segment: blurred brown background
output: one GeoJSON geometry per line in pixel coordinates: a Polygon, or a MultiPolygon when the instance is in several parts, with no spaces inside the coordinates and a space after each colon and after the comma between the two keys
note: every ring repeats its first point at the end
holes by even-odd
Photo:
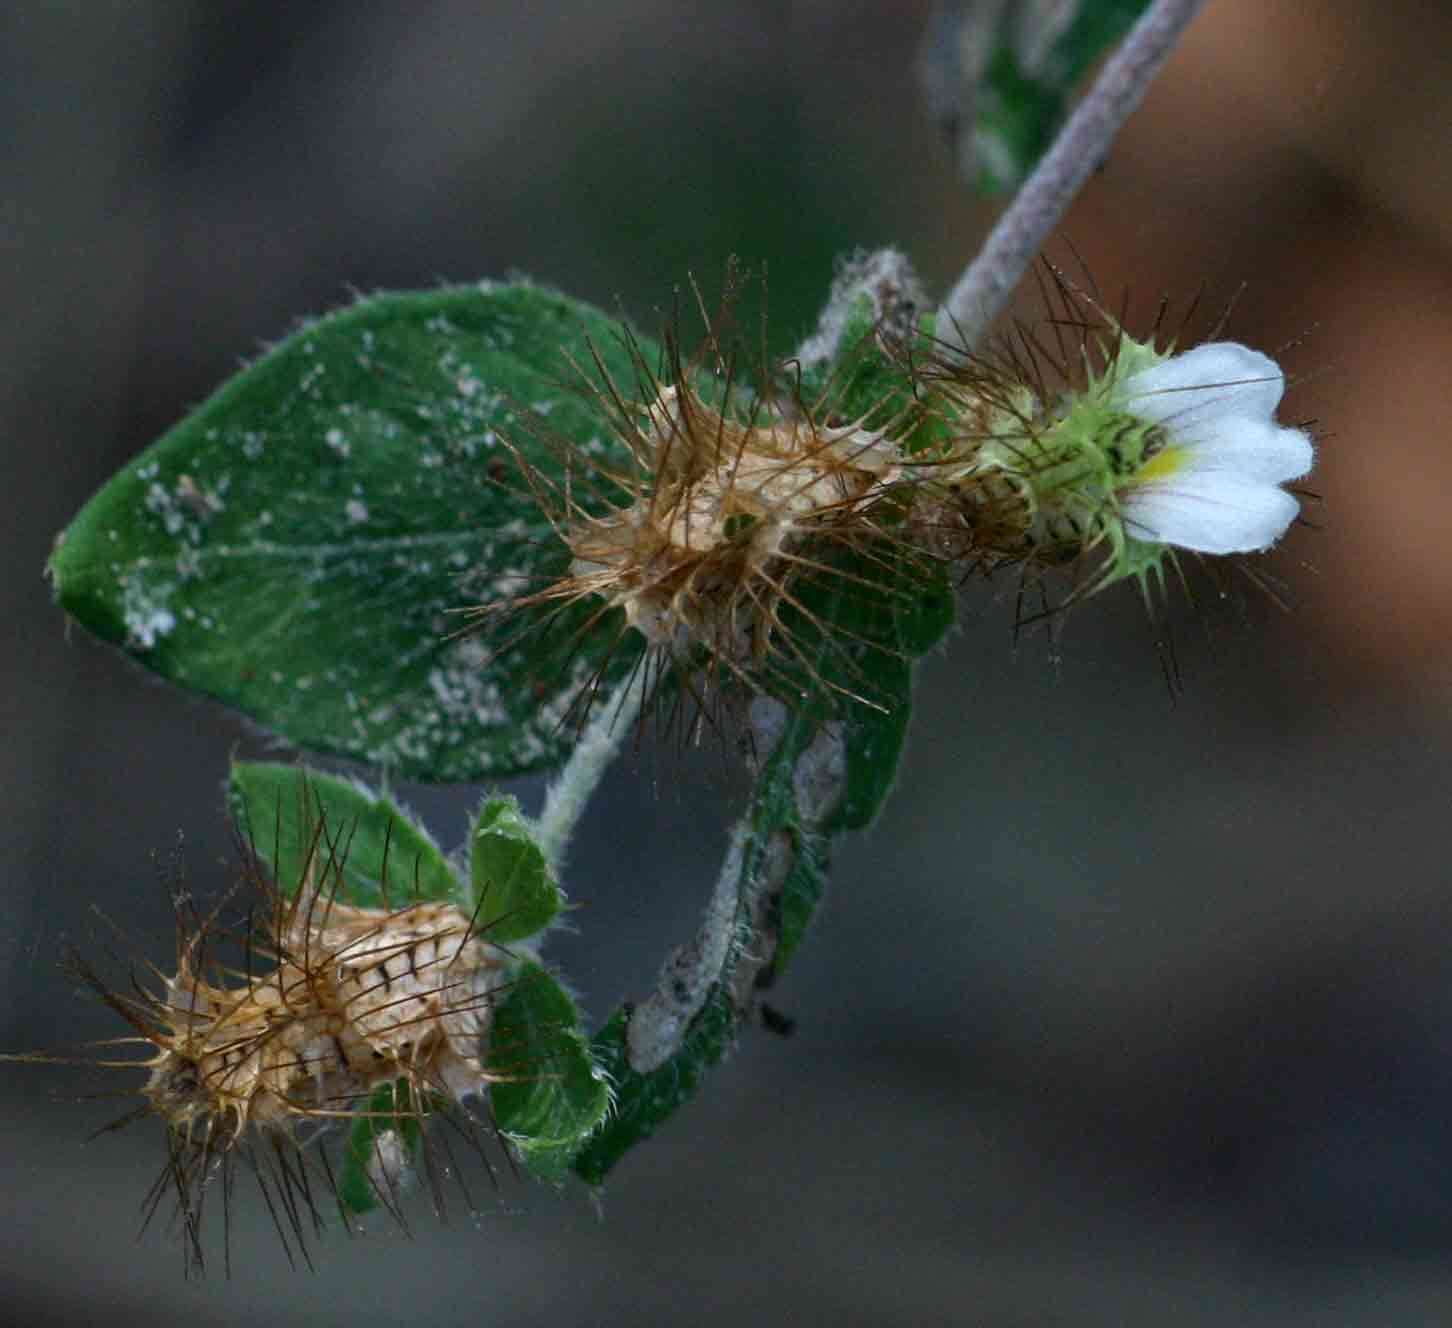
{"type": "MultiPolygon", "coordinates": [[[[1375,1325],[1452,1321],[1452,887],[1445,833],[1452,762],[1448,390],[1452,337],[1452,14],[1439,0],[1213,0],[1063,229],[1102,289],[1147,322],[1161,294],[1219,305],[1245,283],[1229,332],[1280,354],[1296,381],[1285,415],[1320,421],[1319,508],[1270,560],[1299,605],[1285,616],[1243,582],[1174,615],[1187,694],[1171,702],[1135,595],[1124,588],[1073,615],[1057,651],[1037,637],[1011,647],[1011,588],[971,587],[960,633],[929,662],[900,788],[874,832],[846,844],[819,927],[775,1001],[799,1019],[794,1038],[751,1035],[699,1103],[617,1170],[602,1204],[512,1181],[442,1229],[420,1205],[412,1242],[391,1231],[323,1243],[315,1276],[287,1273],[255,1193],[238,1196],[234,1279],[187,1285],[166,1232],[135,1241],[136,1209],[163,1156],[151,1124],[83,1143],[127,1103],[75,1100],[136,1078],[12,1065],[0,1071],[0,1296],[16,1322],[660,1323],[1375,1325]]],[[[549,3],[20,0],[0,8],[0,404],[9,502],[0,714],[4,852],[0,1046],[45,1047],[120,1031],[54,971],[64,941],[97,950],[96,904],[166,963],[169,915],[152,857],[185,833],[188,870],[203,891],[227,881],[220,790],[227,756],[274,750],[227,714],[155,683],[62,622],[39,575],[51,539],[98,484],[294,319],[365,290],[524,271],[648,323],[687,274],[718,275],[728,253],[768,267],[776,347],[787,351],[810,327],[840,252],[895,242],[937,292],[949,285],[994,215],[964,191],[921,105],[911,72],[927,0],[549,3]]],[[[663,948],[690,929],[740,792],[714,761],[643,754],[620,769],[587,824],[566,885],[587,907],[553,950],[596,1016],[649,981],[663,948]]],[[[406,790],[447,846],[461,839],[474,790],[406,790]]]]}

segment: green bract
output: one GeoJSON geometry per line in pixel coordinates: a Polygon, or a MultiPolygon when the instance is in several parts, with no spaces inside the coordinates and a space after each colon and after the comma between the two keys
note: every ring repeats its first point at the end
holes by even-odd
{"type": "Polygon", "coordinates": [[[547,1179],[562,1179],[579,1149],[604,1121],[611,1104],[610,1082],[579,1028],[574,1002],[553,978],[536,963],[524,963],[515,976],[511,990],[495,1012],[488,1067],[491,1073],[501,1077],[491,1090],[495,1124],[535,1174],[547,1179]]]}
{"type": "Polygon", "coordinates": [[[562,907],[562,896],[530,826],[513,797],[494,796],[485,801],[470,834],[471,895],[479,932],[496,945],[534,936],[552,922],[562,907]]]}

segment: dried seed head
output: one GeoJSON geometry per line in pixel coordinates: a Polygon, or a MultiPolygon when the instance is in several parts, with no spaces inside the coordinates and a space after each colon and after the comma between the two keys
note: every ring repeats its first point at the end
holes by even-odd
{"type": "Polygon", "coordinates": [[[452,905],[420,904],[398,910],[359,908],[332,902],[312,909],[288,908],[276,950],[277,967],[236,985],[213,985],[193,970],[195,945],[180,954],[178,973],[166,983],[166,996],[152,1007],[151,1039],[158,1049],[144,1093],[173,1130],[234,1140],[251,1125],[290,1127],[302,1118],[349,1116],[374,1089],[404,1078],[421,1093],[443,1092],[455,1098],[478,1091],[485,1081],[479,1044],[489,1025],[489,997],[505,966],[504,958],[471,932],[470,918],[452,905]]]}
{"type": "Polygon", "coordinates": [[[563,531],[574,558],[571,587],[605,595],[650,644],[682,656],[699,646],[721,667],[736,673],[760,668],[783,630],[781,611],[792,595],[792,583],[810,563],[813,542],[858,539],[877,528],[874,511],[898,478],[897,449],[883,433],[851,425],[827,428],[802,412],[738,420],[705,402],[689,383],[664,387],[644,409],[635,444],[646,480],[632,502],[598,518],[581,514],[563,531]]]}
{"type": "MultiPolygon", "coordinates": [[[[204,1267],[202,1222],[207,1194],[219,1181],[225,1210],[239,1160],[256,1176],[290,1261],[295,1250],[308,1260],[307,1227],[322,1228],[319,1194],[332,1196],[346,1221],[348,1208],[322,1144],[331,1126],[369,1123],[373,1146],[391,1135],[406,1154],[405,1140],[417,1139],[428,1157],[431,1118],[444,1114],[476,1148],[478,1121],[461,1103],[497,1080],[482,1060],[495,1000],[508,983],[512,958],[479,935],[474,919],[452,903],[420,902],[397,908],[360,908],[337,901],[343,866],[334,855],[325,874],[310,868],[300,887],[287,898],[249,854],[243,884],[258,896],[247,929],[228,933],[214,913],[200,916],[183,890],[173,895],[179,929],[176,971],[150,986],[133,977],[130,991],[113,990],[78,955],[70,958],[76,972],[137,1034],[114,1041],[151,1052],[139,1061],[98,1063],[144,1067],[143,1104],[110,1128],[153,1114],[166,1125],[168,1160],[144,1207],[149,1224],[170,1193],[190,1272],[204,1267]],[[216,956],[230,945],[241,946],[242,962],[228,965],[216,956]]],[[[388,1185],[373,1185],[365,1207],[380,1204],[402,1222],[396,1202],[408,1170],[406,1156],[390,1167],[388,1185]]],[[[436,1207],[442,1203],[436,1175],[452,1168],[430,1165],[436,1207]]],[[[328,838],[320,825],[312,860],[328,838]]],[[[5,1059],[63,1060],[39,1054],[5,1059]]]]}
{"type": "MultiPolygon", "coordinates": [[[[635,385],[627,391],[603,370],[588,392],[613,426],[616,464],[547,435],[538,422],[522,417],[532,435],[513,440],[518,467],[569,554],[568,568],[550,584],[478,613],[489,619],[543,606],[594,605],[583,633],[638,633],[645,645],[646,690],[667,677],[683,681],[685,694],[706,706],[730,693],[872,704],[873,683],[859,647],[896,649],[890,626],[871,638],[860,624],[890,618],[906,564],[922,579],[941,580],[941,570],[907,523],[911,502],[900,443],[914,409],[901,372],[879,393],[822,365],[790,372],[763,361],[756,391],[740,386],[735,356],[723,350],[731,291],[695,357],[683,357],[673,332],[666,332],[666,372],[648,364],[633,341],[635,385]],[[543,443],[562,461],[563,481],[553,481],[528,461],[543,443]]],[[[593,677],[580,691],[587,705],[599,681],[593,677]]]]}

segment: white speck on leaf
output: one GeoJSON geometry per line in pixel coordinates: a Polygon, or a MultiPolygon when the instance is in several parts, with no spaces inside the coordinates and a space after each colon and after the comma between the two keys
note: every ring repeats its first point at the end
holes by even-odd
{"type": "Polygon", "coordinates": [[[127,645],[133,649],[148,650],[154,647],[158,639],[171,633],[176,628],[176,617],[166,605],[165,597],[173,587],[168,586],[152,591],[133,580],[126,583],[123,593],[122,612],[127,631],[127,645]]]}
{"type": "Polygon", "coordinates": [[[369,518],[369,512],[367,506],[362,502],[356,499],[350,499],[345,505],[345,512],[349,521],[356,524],[366,523],[369,518]]]}

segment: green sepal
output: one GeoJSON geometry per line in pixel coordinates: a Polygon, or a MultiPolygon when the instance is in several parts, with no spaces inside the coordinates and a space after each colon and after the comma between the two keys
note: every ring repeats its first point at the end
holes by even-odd
{"type": "MultiPolygon", "coordinates": [[[[355,1119],[344,1149],[342,1170],[337,1192],[339,1201],[347,1212],[358,1215],[372,1211],[381,1205],[396,1206],[397,1194],[381,1193],[369,1176],[368,1168],[375,1158],[378,1137],[390,1131],[397,1131],[410,1166],[416,1164],[422,1133],[407,1081],[401,1080],[393,1084],[385,1084],[373,1092],[363,1110],[355,1119]]],[[[407,1180],[401,1175],[398,1180],[400,1192],[407,1180]]]]}
{"type": "Polygon", "coordinates": [[[539,1177],[554,1181],[565,1178],[573,1157],[606,1117],[612,1101],[610,1079],[592,1056],[590,1044],[580,1030],[578,1012],[571,997],[549,972],[535,962],[524,962],[515,973],[508,994],[494,1011],[487,1071],[502,1078],[490,1090],[494,1122],[528,1168],[539,1177]]]}
{"type": "Polygon", "coordinates": [[[496,945],[529,938],[548,926],[563,908],[563,897],[545,856],[534,837],[531,824],[520,810],[518,800],[512,796],[490,796],[482,805],[470,834],[471,894],[478,933],[496,945]]]}
{"type": "Polygon", "coordinates": [[[346,780],[292,764],[239,762],[232,764],[228,786],[229,809],[235,824],[252,848],[271,869],[279,889],[290,897],[310,873],[330,890],[337,881],[340,901],[356,907],[399,907],[420,901],[461,903],[465,891],[446,858],[424,829],[389,799],[346,780]]]}
{"type": "Polygon", "coordinates": [[[641,374],[660,352],[589,306],[531,284],[483,284],[422,293],[373,296],[301,328],[241,373],[104,485],[59,539],[49,566],[57,600],[77,621],[165,678],[235,707],[299,747],[355,758],[411,779],[473,780],[551,767],[572,744],[566,713],[584,678],[603,667],[607,685],[629,674],[640,648],[634,632],[618,644],[618,613],[581,632],[599,606],[576,604],[550,619],[549,607],[522,611],[487,637],[467,634],[466,611],[496,605],[565,574],[571,559],[505,442],[520,450],[543,492],[560,491],[571,463],[574,499],[587,507],[606,499],[565,455],[571,446],[623,472],[631,465],[600,400],[584,387],[603,368],[626,399],[640,395],[641,374]]]}

